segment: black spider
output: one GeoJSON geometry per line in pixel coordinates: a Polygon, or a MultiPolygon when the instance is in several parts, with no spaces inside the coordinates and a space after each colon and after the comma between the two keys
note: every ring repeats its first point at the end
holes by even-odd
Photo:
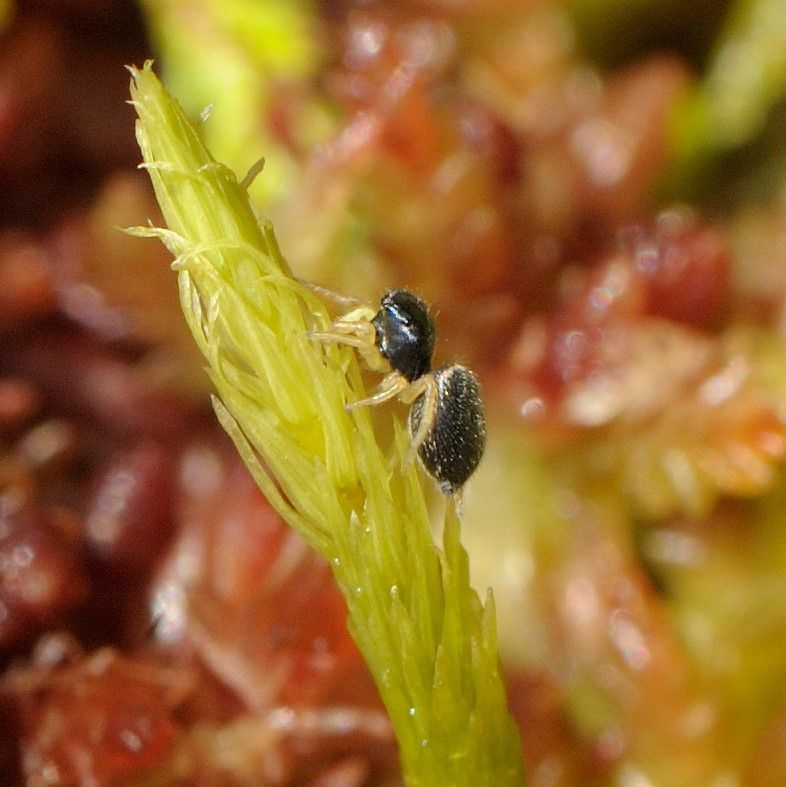
{"type": "Polygon", "coordinates": [[[395,397],[411,406],[408,424],[413,447],[426,471],[436,480],[441,491],[448,495],[456,495],[478,466],[485,448],[485,420],[479,387],[473,372],[458,363],[431,371],[431,366],[436,330],[426,303],[407,290],[398,289],[386,293],[377,312],[366,306],[358,307],[335,321],[328,332],[312,332],[311,337],[320,341],[346,344],[357,348],[370,370],[387,373],[373,394],[364,399],[351,403],[350,407],[376,405],[395,397]]]}

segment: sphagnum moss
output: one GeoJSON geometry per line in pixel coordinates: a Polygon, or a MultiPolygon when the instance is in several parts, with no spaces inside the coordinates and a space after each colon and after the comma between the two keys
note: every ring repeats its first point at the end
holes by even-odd
{"type": "Polygon", "coordinates": [[[309,329],[326,330],[330,321],[321,301],[291,277],[269,224],[259,222],[236,175],[212,158],[175,100],[163,88],[148,63],[140,70],[132,68],[131,101],[138,115],[137,138],[168,228],[134,228],[134,234],[158,237],[174,255],[182,307],[216,389],[215,411],[260,488],[283,518],[329,561],[348,604],[350,629],[375,678],[399,742],[405,777],[409,785],[522,785],[523,775],[518,731],[507,710],[504,686],[499,670],[493,598],[490,593],[484,607],[470,586],[467,556],[459,541],[459,524],[451,505],[444,526],[444,553],[433,545],[420,481],[414,466],[402,463],[409,439],[394,418],[396,467],[378,446],[366,407],[347,412],[344,404],[365,395],[353,351],[308,340],[309,329]]]}

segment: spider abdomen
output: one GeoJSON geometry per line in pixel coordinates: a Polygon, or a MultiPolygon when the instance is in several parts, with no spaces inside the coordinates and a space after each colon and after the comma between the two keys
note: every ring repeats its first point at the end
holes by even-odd
{"type": "MultiPolygon", "coordinates": [[[[485,446],[485,420],[479,386],[473,372],[460,365],[453,365],[438,369],[431,373],[436,387],[436,401],[427,417],[431,417],[433,423],[426,425],[425,437],[417,450],[420,460],[427,471],[435,478],[441,491],[448,495],[456,494],[476,469],[482,457],[485,446]]],[[[426,394],[422,394],[413,402],[409,416],[409,428],[412,436],[416,435],[421,425],[426,394]]]]}

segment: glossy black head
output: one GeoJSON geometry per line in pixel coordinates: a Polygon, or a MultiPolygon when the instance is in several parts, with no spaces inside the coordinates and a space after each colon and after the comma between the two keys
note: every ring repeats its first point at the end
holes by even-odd
{"type": "Polygon", "coordinates": [[[393,370],[397,371],[410,382],[414,381],[430,371],[435,337],[435,328],[426,304],[416,296],[405,290],[393,290],[385,295],[381,302],[381,307],[372,321],[376,334],[376,346],[390,364],[393,370]]]}

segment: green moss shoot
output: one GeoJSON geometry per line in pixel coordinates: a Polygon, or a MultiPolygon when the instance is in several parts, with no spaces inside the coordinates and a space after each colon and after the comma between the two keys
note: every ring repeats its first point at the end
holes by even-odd
{"type": "Polygon", "coordinates": [[[679,164],[685,166],[694,159],[716,155],[745,144],[761,131],[772,108],[783,100],[786,89],[786,4],[781,0],[737,0],[731,4],[723,33],[719,36],[702,81],[678,108],[673,121],[672,145],[679,164]]]}
{"type": "Polygon", "coordinates": [[[386,456],[378,445],[367,408],[346,411],[345,403],[365,396],[354,351],[308,340],[309,329],[326,330],[331,322],[322,301],[292,278],[269,223],[259,221],[236,174],[212,158],[176,101],[166,92],[147,63],[142,70],[132,68],[131,101],[138,115],[137,138],[168,228],[137,227],[133,234],[158,237],[174,255],[182,307],[216,389],[215,411],[262,491],[280,515],[328,560],[348,605],[349,627],[376,681],[398,739],[406,782],[411,785],[519,786],[524,782],[518,731],[507,709],[504,684],[499,669],[494,605],[490,592],[484,606],[470,586],[467,556],[459,540],[459,523],[452,505],[447,506],[443,552],[434,547],[417,468],[403,463],[409,439],[392,412],[394,444],[386,456]]]}

